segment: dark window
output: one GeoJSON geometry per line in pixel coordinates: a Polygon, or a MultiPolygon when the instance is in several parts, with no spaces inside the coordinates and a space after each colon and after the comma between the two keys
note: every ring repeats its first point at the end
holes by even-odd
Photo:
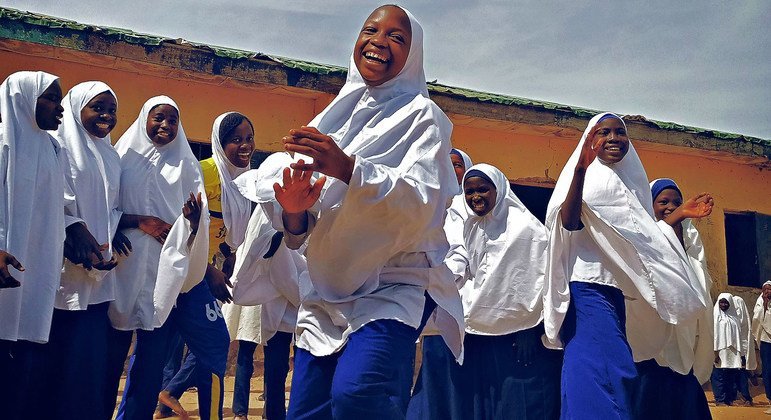
{"type": "Polygon", "coordinates": [[[742,286],[759,288],[764,281],[771,280],[771,239],[769,228],[771,221],[771,216],[753,212],[727,212],[725,214],[725,225],[727,260],[728,284],[732,286],[742,286]]]}
{"type": "Polygon", "coordinates": [[[539,220],[544,224],[548,203],[553,192],[553,188],[549,188],[522,184],[510,183],[512,191],[515,193],[525,206],[539,220]]]}

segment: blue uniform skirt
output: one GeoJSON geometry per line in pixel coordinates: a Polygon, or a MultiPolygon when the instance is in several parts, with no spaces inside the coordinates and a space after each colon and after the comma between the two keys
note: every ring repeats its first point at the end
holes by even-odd
{"type": "Polygon", "coordinates": [[[619,289],[609,286],[592,283],[570,281],[571,302],[561,332],[565,348],[562,375],[562,396],[561,419],[631,419],[631,398],[634,388],[637,374],[631,350],[626,338],[624,297],[619,289]]]}
{"type": "Polygon", "coordinates": [[[562,352],[547,350],[542,344],[540,338],[544,329],[540,325],[531,329],[501,336],[489,336],[466,334],[464,341],[465,356],[463,366],[458,365],[441,337],[425,337],[423,359],[420,372],[408,410],[407,419],[453,419],[458,420],[473,419],[478,420],[501,419],[556,419],[559,415],[559,383],[562,352]],[[523,348],[525,341],[530,342],[529,351],[519,352],[516,344],[523,348]],[[525,359],[519,356],[522,352],[528,353],[525,359]]]}
{"type": "Polygon", "coordinates": [[[704,391],[692,371],[687,375],[682,375],[658,364],[654,359],[636,363],[638,374],[637,388],[633,400],[634,418],[639,420],[668,418],[688,420],[700,420],[712,418],[704,391]]]}

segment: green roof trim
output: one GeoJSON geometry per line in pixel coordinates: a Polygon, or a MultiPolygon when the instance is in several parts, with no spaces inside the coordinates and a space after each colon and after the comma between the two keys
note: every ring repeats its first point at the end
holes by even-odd
{"type": "MultiPolygon", "coordinates": [[[[255,52],[192,42],[184,40],[139,33],[126,29],[84,24],[70,20],[35,13],[0,7],[0,20],[15,21],[29,25],[38,26],[65,31],[70,37],[63,37],[59,34],[34,31],[22,25],[12,27],[0,26],[0,37],[15,39],[55,46],[60,46],[87,51],[86,39],[80,34],[95,33],[111,39],[147,47],[158,47],[165,43],[180,45],[188,45],[196,49],[209,51],[216,56],[234,60],[262,60],[271,62],[287,68],[321,76],[335,76],[345,78],[347,68],[255,52]]],[[[430,93],[478,102],[530,108],[551,111],[588,119],[600,111],[550,102],[479,91],[429,82],[428,87],[430,93]]],[[[730,141],[744,142],[761,146],[765,150],[771,147],[771,140],[701,128],[686,126],[676,123],[651,120],[645,120],[644,123],[661,129],[692,134],[730,141]]],[[[767,159],[771,156],[761,152],[767,159]]]]}

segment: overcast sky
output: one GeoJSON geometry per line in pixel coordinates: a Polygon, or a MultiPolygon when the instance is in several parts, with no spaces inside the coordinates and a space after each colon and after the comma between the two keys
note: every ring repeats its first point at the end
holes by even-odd
{"type": "MultiPolygon", "coordinates": [[[[626,114],[642,114],[649,118],[771,139],[771,1],[694,1],[690,0],[590,1],[405,0],[398,3],[413,11],[425,30],[426,79],[451,85],[626,114]]],[[[331,64],[346,66],[360,26],[369,13],[384,1],[262,0],[0,0],[0,5],[62,17],[85,23],[126,28],[141,32],[331,64]]]]}

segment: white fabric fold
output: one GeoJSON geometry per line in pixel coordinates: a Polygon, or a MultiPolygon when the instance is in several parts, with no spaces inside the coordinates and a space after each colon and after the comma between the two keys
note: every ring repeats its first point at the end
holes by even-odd
{"type": "Polygon", "coordinates": [[[698,281],[673,230],[669,227],[656,224],[653,215],[651,195],[645,170],[631,141],[627,155],[618,163],[609,164],[597,159],[586,170],[581,215],[584,231],[570,232],[561,227],[560,209],[566,198],[583,144],[591,130],[606,113],[592,117],[576,148],[563,169],[548,206],[546,224],[550,231],[544,316],[547,346],[558,348],[562,346],[559,334],[570,301],[569,282],[574,279],[575,250],[571,247],[590,246],[599,253],[602,261],[599,265],[582,267],[597,270],[597,278],[611,277],[627,299],[627,335],[636,361],[650,359],[659,353],[671,334],[666,325],[686,322],[695,318],[707,305],[698,289],[698,281]]]}
{"type": "MultiPolygon", "coordinates": [[[[767,337],[771,336],[771,314],[768,308],[763,305],[762,287],[761,289],[761,294],[757,299],[753,309],[752,332],[754,338],[758,346],[761,341],[770,342],[767,337]]],[[[771,285],[771,281],[766,281],[763,286],[771,285]]]]}
{"type": "MultiPolygon", "coordinates": [[[[97,81],[79,83],[68,92],[63,101],[63,120],[55,135],[69,164],[64,168],[65,178],[68,182],[74,204],[67,207],[68,214],[83,220],[89,231],[100,244],[108,244],[109,248],[101,253],[106,260],[112,258],[112,241],[122,214],[118,207],[120,179],[120,158],[112,145],[109,133],[105,138],[98,138],[90,134],[83,125],[80,113],[92,99],[105,92],[115,96],[114,92],[107,84],[97,81]]],[[[113,271],[88,270],[65,259],[62,277],[55,304],[56,308],[68,310],[85,310],[89,304],[108,302],[114,299],[114,275],[113,271]]]]}
{"type": "Polygon", "coordinates": [[[66,163],[59,152],[59,144],[50,134],[37,126],[35,115],[37,99],[58,77],[42,72],[18,72],[9,76],[0,86],[0,175],[3,179],[0,194],[0,248],[15,256],[26,269],[22,273],[9,266],[9,271],[21,283],[20,287],[0,290],[0,340],[25,340],[41,343],[48,341],[56,291],[59,285],[65,233],[63,167],[66,163]]]}
{"type": "Polygon", "coordinates": [[[122,258],[115,270],[116,278],[116,300],[111,304],[109,314],[114,327],[121,330],[145,329],[151,330],[162,325],[168,316],[179,294],[188,291],[203,279],[207,267],[209,214],[200,166],[192,152],[180,120],[176,139],[164,146],[156,146],[147,135],[146,125],[149,112],[158,105],[170,105],[179,110],[172,98],[158,96],[148,100],[143,106],[138,117],[116,144],[115,148],[121,158],[121,209],[128,214],[155,216],[173,225],[162,247],[155,239],[138,229],[127,230],[126,234],[133,246],[133,251],[127,258],[122,258]],[[182,214],[182,209],[191,192],[195,195],[201,193],[203,204],[197,235],[191,236],[191,226],[182,214]]]}
{"type": "Polygon", "coordinates": [[[739,323],[740,329],[740,336],[742,348],[741,354],[746,358],[746,364],[745,368],[750,371],[756,370],[758,366],[755,350],[756,344],[751,328],[751,320],[749,312],[744,299],[739,296],[733,296],[733,303],[739,323]]]}
{"type": "Polygon", "coordinates": [[[464,181],[468,178],[470,170],[479,170],[493,181],[497,194],[493,209],[481,218],[466,205],[467,218],[464,224],[463,234],[469,258],[469,278],[460,290],[463,303],[467,332],[482,335],[504,335],[534,327],[541,322],[543,313],[543,289],[545,280],[546,254],[548,239],[546,227],[532,215],[511,189],[507,177],[498,169],[488,164],[478,164],[467,169],[464,181]]]}

